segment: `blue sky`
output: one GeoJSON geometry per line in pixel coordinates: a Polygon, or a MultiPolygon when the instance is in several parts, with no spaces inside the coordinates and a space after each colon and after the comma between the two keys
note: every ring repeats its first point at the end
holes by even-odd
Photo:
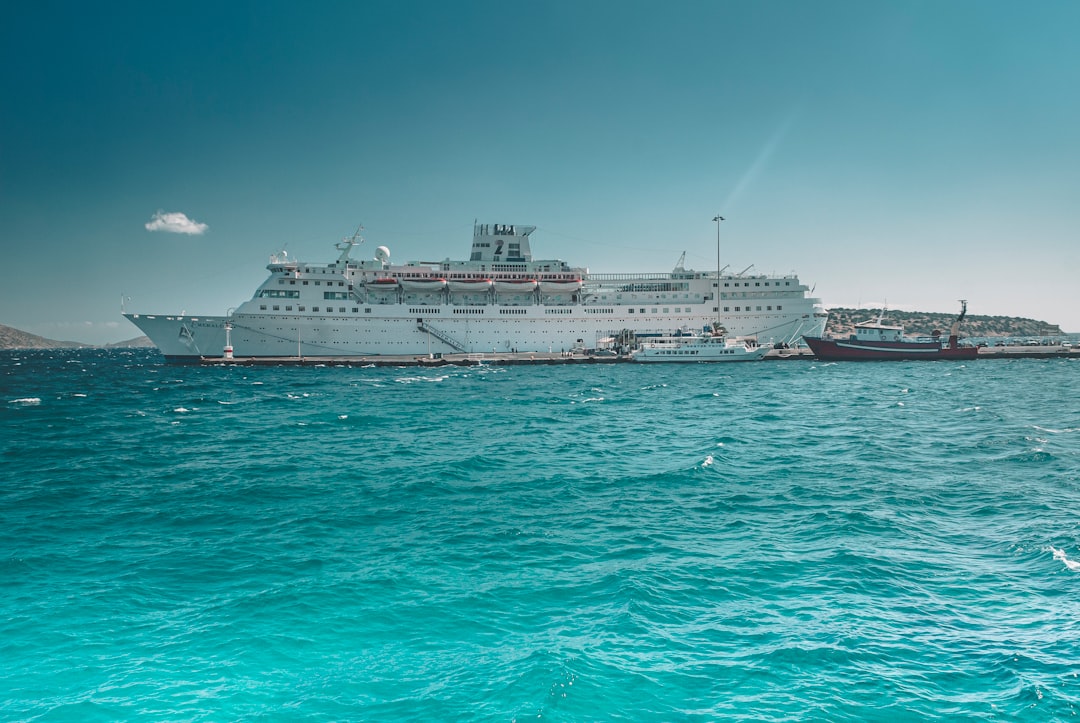
{"type": "Polygon", "coordinates": [[[828,304],[953,312],[964,297],[972,314],[1034,316],[1080,332],[1080,28],[1080,3],[971,1],[551,2],[403,2],[25,3],[7,10],[0,38],[0,239],[8,275],[0,289],[0,322],[49,337],[101,343],[138,334],[119,314],[121,294],[130,296],[129,309],[150,313],[221,313],[247,299],[263,279],[268,255],[283,248],[305,261],[333,260],[332,244],[363,223],[366,253],[386,244],[397,261],[466,256],[473,220],[536,225],[534,253],[602,271],[667,271],[686,250],[688,267],[716,268],[716,213],[722,213],[723,263],[768,272],[797,271],[828,304]],[[157,214],[183,214],[203,230],[189,234],[147,229],[157,214]]]}

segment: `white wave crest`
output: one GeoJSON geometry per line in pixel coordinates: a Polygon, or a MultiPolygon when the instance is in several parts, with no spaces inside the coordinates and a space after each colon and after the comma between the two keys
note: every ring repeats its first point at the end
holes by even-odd
{"type": "Polygon", "coordinates": [[[31,405],[37,405],[41,403],[41,399],[37,397],[29,397],[25,398],[21,398],[8,401],[10,404],[31,405]]]}
{"type": "Polygon", "coordinates": [[[1053,434],[1059,434],[1074,433],[1080,431],[1080,428],[1075,428],[1055,429],[1042,427],[1037,425],[1033,425],[1033,428],[1039,431],[1048,433],[1053,434]]]}
{"type": "Polygon", "coordinates": [[[1080,562],[1068,559],[1064,551],[1050,546],[1049,549],[1053,554],[1054,559],[1062,561],[1068,570],[1076,572],[1080,571],[1080,562]]]}

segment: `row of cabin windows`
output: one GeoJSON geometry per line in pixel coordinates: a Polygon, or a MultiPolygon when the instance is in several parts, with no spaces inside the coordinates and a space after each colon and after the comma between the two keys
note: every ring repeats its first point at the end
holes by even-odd
{"type": "MultiPolygon", "coordinates": [[[[762,286],[762,282],[755,282],[754,285],[758,287],[762,286]]],[[[742,285],[748,287],[750,286],[750,282],[743,282],[742,285]]],[[[770,286],[770,282],[765,281],[763,285],[767,287],[770,286]]],[[[735,282],[734,284],[735,288],[740,286],[740,282],[735,282]]],[[[790,286],[790,281],[785,281],[784,284],[786,286],[790,286]]],[[[725,282],[724,286],[729,287],[731,283],[725,282]]],[[[780,282],[778,280],[775,284],[775,286],[780,286],[780,282]]]]}
{"type": "MultiPolygon", "coordinates": [[[[272,311],[281,311],[280,305],[272,305],[272,311]]],[[[333,307],[325,307],[325,313],[334,313],[333,307]]],[[[314,305],[311,309],[312,312],[320,312],[320,307],[314,305]]],[[[306,306],[298,306],[297,309],[300,312],[306,312],[306,306]]],[[[346,313],[346,307],[338,307],[338,313],[346,313]]],[[[289,305],[285,305],[285,311],[293,311],[293,306],[289,305]]],[[[351,307],[351,313],[358,313],[359,309],[356,307],[351,307]]],[[[267,305],[260,305],[260,311],[267,311],[267,305]]],[[[371,313],[371,308],[365,308],[365,313],[371,313]]]]}
{"type": "MultiPolygon", "coordinates": [[[[737,306],[734,311],[749,311],[753,310],[760,311],[761,307],[754,308],[737,306]]],[[[584,309],[596,313],[603,311],[611,313],[616,309],[584,309]]],[[[500,313],[525,313],[525,310],[513,311],[501,310],[500,313]]],[[[259,311],[267,311],[267,304],[259,304],[259,311]]],[[[274,304],[272,310],[281,311],[281,305],[274,304]]],[[[338,306],[338,313],[345,313],[346,307],[338,306]]],[[[298,306],[297,311],[307,311],[307,306],[298,306]]],[[[469,310],[470,313],[484,313],[481,309],[469,310]]],[[[334,307],[327,306],[325,311],[333,313],[334,307]]],[[[683,309],[676,308],[674,313],[684,313],[683,309]]],[[[293,311],[293,306],[286,306],[285,311],[293,311]]],[[[311,311],[317,311],[321,309],[317,306],[312,306],[311,311]]],[[[637,313],[645,313],[645,308],[638,308],[637,313]]],[[[626,313],[634,313],[634,308],[626,309],[626,313]]],[[[356,313],[361,310],[352,306],[352,312],[356,313]]],[[[726,306],[723,311],[730,312],[732,307],[726,306]]],[[[659,309],[653,308],[650,313],[659,313],[659,309]]],[[[766,306],[765,311],[772,311],[772,306],[766,306]]],[[[664,308],[663,313],[671,313],[670,309],[664,308]]],[[[778,306],[776,311],[783,311],[784,307],[778,306]]],[[[371,309],[364,309],[364,313],[371,313],[371,309]]],[[[691,309],[687,306],[685,313],[690,313],[691,309]]],[[[466,312],[455,309],[455,313],[464,313],[466,312]]],[[[562,313],[569,313],[568,310],[562,313]]]]}
{"type": "MultiPolygon", "coordinates": [[[[288,281],[290,285],[296,285],[296,279],[289,279],[288,281]]],[[[342,281],[337,281],[337,286],[342,287],[346,284],[342,281]]],[[[327,281],[326,284],[328,286],[333,286],[335,282],[333,281],[327,281]]],[[[278,280],[280,284],[284,285],[286,280],[282,278],[278,280]]],[[[309,285],[309,280],[303,280],[301,285],[309,285]]],[[[314,281],[314,285],[318,286],[323,284],[321,281],[314,281]]]]}
{"type": "MultiPolygon", "coordinates": [[[[692,308],[688,307],[684,308],[676,307],[674,309],[674,313],[692,313],[692,308]]],[[[660,313],[658,307],[652,307],[649,312],[653,314],[660,313]]],[[[668,307],[664,307],[661,313],[672,313],[671,309],[668,307]]],[[[638,312],[642,314],[646,313],[646,308],[640,308],[638,312]]],[[[627,313],[634,314],[634,308],[629,308],[627,313]]]]}
{"type": "MultiPolygon", "coordinates": [[[[734,309],[735,312],[744,311],[748,312],[752,310],[750,306],[743,307],[735,306],[734,309]]],[[[774,308],[778,311],[782,311],[782,305],[778,305],[774,308]]],[[[772,306],[766,306],[766,311],[772,311],[774,307],[772,306]]],[[[729,312],[731,311],[730,307],[724,307],[724,312],[729,312]]],[[[755,311],[762,311],[762,307],[757,305],[755,311]]]]}

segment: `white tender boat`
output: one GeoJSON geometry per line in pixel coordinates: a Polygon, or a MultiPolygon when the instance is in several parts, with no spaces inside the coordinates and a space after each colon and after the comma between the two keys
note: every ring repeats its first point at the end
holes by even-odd
{"type": "Polygon", "coordinates": [[[691,335],[660,338],[644,342],[632,354],[633,361],[643,362],[728,362],[761,360],[769,349],[760,345],[752,338],[732,338],[720,331],[708,331],[697,335],[691,335]]]}

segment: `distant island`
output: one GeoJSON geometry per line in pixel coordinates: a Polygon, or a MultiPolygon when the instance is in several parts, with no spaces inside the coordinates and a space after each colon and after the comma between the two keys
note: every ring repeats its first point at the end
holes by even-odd
{"type": "MultiPolygon", "coordinates": [[[[1059,336],[1064,333],[1059,326],[1045,321],[1018,317],[969,315],[964,318],[960,332],[963,337],[1036,337],[1059,336]]],[[[904,326],[906,334],[916,336],[929,336],[936,329],[947,335],[957,313],[910,312],[891,310],[884,310],[886,322],[904,326]]],[[[876,318],[882,310],[872,309],[830,308],[826,332],[835,336],[846,336],[853,332],[855,323],[876,318]]]]}
{"type": "Polygon", "coordinates": [[[25,332],[18,329],[0,324],[0,350],[19,349],[50,349],[73,348],[113,348],[154,347],[146,335],[123,341],[105,345],[95,345],[78,342],[54,340],[25,332]]]}

